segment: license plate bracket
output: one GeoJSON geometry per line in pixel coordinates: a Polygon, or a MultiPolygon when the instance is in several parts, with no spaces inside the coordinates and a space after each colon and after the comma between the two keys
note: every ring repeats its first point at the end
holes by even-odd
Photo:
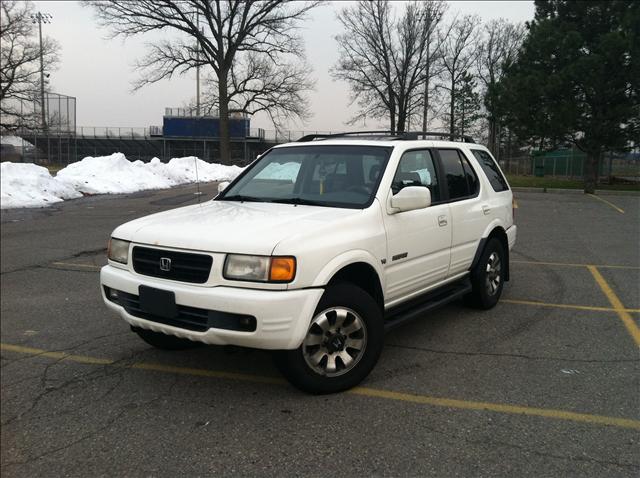
{"type": "Polygon", "coordinates": [[[163,290],[141,285],[139,288],[139,303],[142,311],[151,315],[169,319],[177,318],[178,314],[178,310],[175,298],[175,292],[163,290]]]}

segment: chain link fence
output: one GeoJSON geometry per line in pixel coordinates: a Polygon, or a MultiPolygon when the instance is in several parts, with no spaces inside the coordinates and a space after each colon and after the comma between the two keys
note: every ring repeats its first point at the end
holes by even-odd
{"type": "MultiPolygon", "coordinates": [[[[524,155],[500,159],[501,167],[505,173],[518,176],[529,175],[542,177],[547,176],[556,178],[582,179],[584,175],[586,159],[584,153],[572,151],[574,152],[553,152],[546,155],[524,155]]],[[[600,159],[599,176],[601,181],[607,181],[611,178],[616,178],[633,182],[640,182],[640,153],[634,152],[625,154],[615,153],[607,153],[600,159]]]]}
{"type": "MultiPolygon", "coordinates": [[[[178,137],[164,136],[163,126],[137,127],[77,126],[68,122],[63,126],[59,120],[54,128],[53,122],[45,129],[38,127],[23,128],[11,134],[13,138],[11,145],[5,145],[3,140],[3,161],[30,162],[45,165],[66,165],[80,160],[88,156],[104,156],[119,152],[124,153],[129,159],[147,161],[154,157],[167,160],[173,157],[196,156],[206,161],[219,162],[219,139],[214,137],[178,137]]],[[[293,131],[267,130],[260,128],[250,128],[244,137],[231,137],[232,163],[245,165],[254,160],[256,156],[274,145],[294,141],[308,134],[332,134],[328,131],[293,131]]],[[[56,115],[57,118],[69,118],[64,115],[56,115]]]]}

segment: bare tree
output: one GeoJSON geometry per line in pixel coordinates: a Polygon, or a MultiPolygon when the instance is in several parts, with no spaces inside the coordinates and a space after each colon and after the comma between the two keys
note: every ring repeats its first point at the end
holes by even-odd
{"type": "MultiPolygon", "coordinates": [[[[220,149],[222,162],[229,162],[230,156],[229,113],[232,106],[247,112],[255,112],[266,106],[282,115],[298,116],[301,111],[279,102],[283,99],[291,100],[292,94],[281,95],[279,91],[270,93],[266,90],[285,84],[287,89],[295,88],[295,81],[291,79],[291,71],[301,73],[300,69],[291,69],[290,59],[302,59],[304,55],[302,42],[298,32],[298,24],[319,2],[294,2],[282,0],[247,1],[237,0],[114,0],[107,2],[96,1],[91,2],[100,24],[111,29],[112,36],[129,37],[156,31],[167,31],[168,35],[162,40],[151,45],[147,56],[140,61],[141,77],[134,87],[136,88],[184,73],[199,66],[209,66],[213,71],[214,83],[217,89],[215,102],[219,108],[220,128],[220,149]],[[261,71],[268,71],[268,79],[259,77],[261,71]]],[[[309,86],[308,77],[297,76],[300,96],[309,86]]]]}
{"type": "MultiPolygon", "coordinates": [[[[310,68],[304,63],[294,63],[275,65],[270,59],[263,56],[248,54],[240,61],[236,62],[231,69],[228,89],[229,113],[243,113],[251,116],[261,112],[267,114],[276,129],[281,129],[285,121],[294,118],[305,120],[311,116],[308,99],[305,94],[313,89],[314,81],[309,77],[310,68]]],[[[210,74],[207,80],[208,87],[202,103],[205,111],[209,112],[220,109],[218,77],[210,74]]]]}
{"type": "Polygon", "coordinates": [[[499,132],[501,124],[501,115],[498,104],[496,85],[502,80],[504,69],[515,61],[525,35],[525,26],[520,23],[512,23],[504,19],[498,19],[489,21],[484,27],[485,37],[481,43],[478,58],[478,70],[480,79],[484,87],[484,103],[487,110],[488,128],[488,147],[495,155],[499,155],[499,132]]]}
{"type": "Polygon", "coordinates": [[[431,80],[438,77],[442,71],[441,65],[443,36],[439,35],[437,30],[443,18],[448,6],[443,0],[431,0],[424,3],[424,15],[425,27],[427,31],[427,41],[425,61],[423,110],[422,117],[422,131],[429,131],[429,121],[428,114],[430,106],[431,90],[431,80]]]}
{"type": "Polygon", "coordinates": [[[455,17],[447,30],[442,33],[443,41],[444,84],[441,86],[449,92],[449,134],[455,134],[455,115],[456,93],[466,74],[475,66],[478,55],[480,30],[479,26],[482,20],[476,15],[465,15],[461,17],[455,17]]]}
{"type": "MultiPolygon", "coordinates": [[[[29,2],[20,2],[8,0],[2,0],[0,10],[0,126],[6,130],[14,130],[23,126],[31,125],[35,120],[34,104],[37,100],[41,77],[40,56],[40,47],[36,37],[36,26],[32,22],[31,16],[34,12],[33,5],[29,2]],[[24,102],[28,103],[26,109],[21,106],[24,102]]],[[[57,66],[59,46],[53,39],[45,37],[42,44],[43,63],[45,71],[51,71],[57,66]]]]}
{"type": "Polygon", "coordinates": [[[336,37],[340,50],[340,57],[332,72],[334,78],[346,81],[351,88],[352,102],[358,104],[360,112],[351,120],[352,124],[366,117],[389,118],[391,131],[405,132],[408,119],[417,113],[422,101],[421,87],[425,80],[425,61],[427,50],[429,30],[424,3],[414,2],[406,4],[399,19],[395,20],[390,3],[386,0],[362,1],[351,7],[346,7],[337,15],[345,31],[336,37]]]}
{"type": "Polygon", "coordinates": [[[390,130],[396,131],[396,100],[394,92],[394,78],[392,68],[391,45],[391,8],[388,1],[360,1],[356,6],[344,8],[337,17],[346,32],[335,37],[340,49],[340,57],[331,74],[334,78],[346,81],[350,85],[352,96],[352,103],[357,102],[360,109],[359,113],[350,121],[353,123],[367,117],[379,118],[387,116],[390,121],[390,130]]]}

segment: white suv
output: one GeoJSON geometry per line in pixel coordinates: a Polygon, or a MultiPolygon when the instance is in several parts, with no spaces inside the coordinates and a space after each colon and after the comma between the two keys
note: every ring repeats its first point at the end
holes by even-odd
{"type": "Polygon", "coordinates": [[[261,156],[212,201],[147,216],[115,228],[110,241],[108,265],[101,270],[102,295],[107,306],[119,314],[148,344],[165,349],[182,349],[198,343],[223,344],[274,350],[277,367],[296,387],[312,393],[333,393],[356,385],[371,372],[382,350],[384,331],[461,296],[482,309],[492,308],[500,298],[504,282],[509,279],[509,252],[516,240],[511,189],[488,150],[466,138],[459,142],[423,139],[444,136],[440,133],[399,134],[349,134],[305,137],[295,143],[276,146],[261,156]]]}

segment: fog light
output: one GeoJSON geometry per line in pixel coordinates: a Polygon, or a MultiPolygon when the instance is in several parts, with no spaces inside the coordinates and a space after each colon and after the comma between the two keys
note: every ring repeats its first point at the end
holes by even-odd
{"type": "Polygon", "coordinates": [[[118,291],[114,289],[105,287],[106,291],[107,298],[111,301],[117,303],[119,298],[118,291]]]}

